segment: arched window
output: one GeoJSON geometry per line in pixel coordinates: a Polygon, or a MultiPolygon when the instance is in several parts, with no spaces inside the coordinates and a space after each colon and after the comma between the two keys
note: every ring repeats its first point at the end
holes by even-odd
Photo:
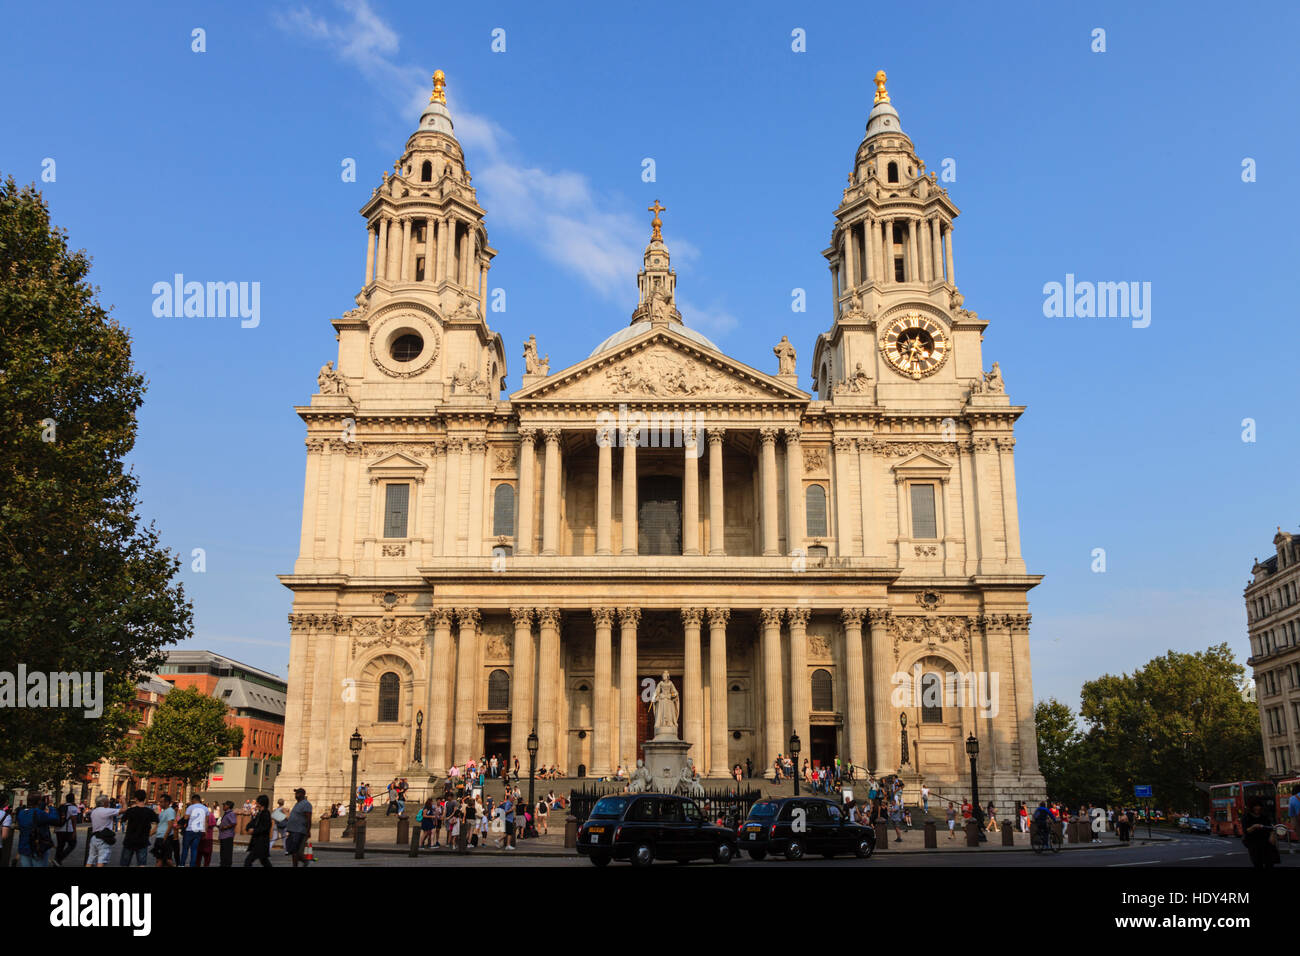
{"type": "Polygon", "coordinates": [[[430,182],[432,179],[432,163],[426,160],[422,165],[421,174],[421,182],[430,182]]]}
{"type": "Polygon", "coordinates": [[[899,181],[898,164],[892,161],[888,163],[887,170],[887,181],[891,183],[896,183],[899,181]]]}
{"type": "Polygon", "coordinates": [[[832,680],[830,672],[824,669],[818,669],[813,672],[811,679],[811,710],[821,712],[828,712],[833,710],[833,701],[832,680]]]}
{"type": "Polygon", "coordinates": [[[825,537],[827,533],[827,514],[825,489],[819,485],[810,485],[806,491],[806,533],[808,537],[825,537]]]}
{"type": "Polygon", "coordinates": [[[398,722],[399,717],[400,691],[400,678],[395,672],[387,672],[380,676],[379,685],[377,721],[388,723],[398,722]]]}
{"type": "Polygon", "coordinates": [[[493,534],[498,536],[503,535],[509,536],[514,534],[515,506],[515,497],[513,485],[503,483],[497,486],[494,493],[493,522],[493,534]]]}
{"type": "Polygon", "coordinates": [[[501,669],[496,669],[489,674],[487,709],[491,711],[504,711],[509,709],[510,689],[510,678],[508,673],[501,669]]]}
{"type": "Polygon", "coordinates": [[[921,678],[920,694],[921,704],[921,723],[943,723],[943,704],[944,678],[942,674],[935,671],[930,671],[923,674],[921,678]]]}

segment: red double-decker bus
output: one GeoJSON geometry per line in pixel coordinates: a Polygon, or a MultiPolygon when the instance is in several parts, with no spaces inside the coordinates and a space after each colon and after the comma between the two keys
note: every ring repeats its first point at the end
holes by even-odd
{"type": "Polygon", "coordinates": [[[1212,786],[1210,790],[1211,817],[1210,824],[1213,834],[1241,837],[1240,819],[1246,808],[1254,800],[1259,800],[1263,806],[1265,813],[1276,818],[1277,789],[1273,783],[1265,781],[1242,781],[1212,786]]]}

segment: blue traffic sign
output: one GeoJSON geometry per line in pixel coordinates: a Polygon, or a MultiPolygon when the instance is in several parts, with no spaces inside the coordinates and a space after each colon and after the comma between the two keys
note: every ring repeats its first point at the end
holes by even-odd
{"type": "Polygon", "coordinates": [[[1135,785],[1135,797],[1140,798],[1151,798],[1153,795],[1151,785],[1135,785]]]}

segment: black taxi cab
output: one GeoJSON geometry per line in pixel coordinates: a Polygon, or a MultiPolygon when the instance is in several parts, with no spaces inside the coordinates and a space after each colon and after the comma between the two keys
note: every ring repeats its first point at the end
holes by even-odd
{"type": "Polygon", "coordinates": [[[707,859],[720,864],[729,864],[736,854],[736,834],[729,829],[707,822],[698,805],[687,797],[656,793],[607,795],[596,802],[587,821],[578,828],[576,848],[579,854],[588,857],[596,866],[605,866],[612,860],[626,860],[638,867],[650,866],[657,858],[686,862],[697,859],[707,859]]]}
{"type": "Polygon", "coordinates": [[[876,841],[873,827],[849,822],[847,813],[842,806],[831,800],[810,796],[759,800],[753,805],[747,818],[738,829],[740,847],[754,860],[763,860],[769,853],[782,854],[789,860],[799,860],[809,853],[816,853],[828,858],[841,854],[853,854],[860,858],[869,858],[874,852],[876,841]]]}

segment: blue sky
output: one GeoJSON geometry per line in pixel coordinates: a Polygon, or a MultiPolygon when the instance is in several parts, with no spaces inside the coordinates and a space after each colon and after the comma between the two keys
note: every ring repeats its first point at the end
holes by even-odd
{"type": "Polygon", "coordinates": [[[314,392],[316,370],[336,353],[329,319],[350,307],[363,278],[365,230],[357,210],[413,130],[434,68],[447,71],[449,103],[498,255],[490,283],[507,291],[507,312],[490,316],[508,345],[510,390],[519,386],[519,343],[531,332],[559,370],[628,322],[651,200],[662,199],[684,317],[736,358],[766,370],[781,334],[794,342],[805,387],[814,339],[831,321],[824,246],[871,104],[875,69],[887,69],[892,100],[929,169],[956,160],[956,275],[968,306],[986,319],[985,362],[1000,361],[1013,402],[1025,405],[1016,451],[1024,557],[1046,580],[1031,595],[1034,692],[1076,702],[1082,680],[1139,665],[1156,654],[1229,640],[1243,662],[1249,652],[1241,592],[1255,556],[1267,556],[1276,524],[1300,530],[1295,280],[1297,258],[1295,8],[1278,2],[1227,14],[1216,4],[962,5],[879,19],[868,5],[757,4],[714,10],[705,4],[571,5],[563,20],[539,4],[450,5],[313,1],[303,4],[18,5],[7,10],[0,173],[35,182],[52,157],[57,181],[42,184],[57,223],[93,255],[102,300],[133,333],[136,362],[150,380],[133,464],[142,482],[143,510],[186,561],[184,583],[195,604],[196,644],[285,674],[290,596],[274,576],[292,569],[298,541],[304,463],[303,426],[291,409],[314,392]],[[261,325],[246,329],[236,319],[154,318],[152,286],[180,272],[192,279],[261,282],[261,325]],[[1152,321],[1044,318],[1042,285],[1065,278],[1152,283],[1152,321]],[[808,312],[790,312],[794,287],[808,289],[808,312]],[[189,571],[191,549],[206,549],[206,572],[189,571]],[[656,160],[657,183],[641,181],[643,158],[656,160]],[[341,181],[343,159],[356,159],[357,182],[341,181]],[[1257,422],[1257,442],[1242,442],[1242,419],[1257,422]],[[191,52],[193,29],[206,31],[206,53],[191,52]],[[1090,571],[1097,547],[1106,549],[1107,572],[1090,571]],[[1093,29],[1106,30],[1106,52],[1091,51],[1093,29]],[[791,51],[793,29],[806,30],[806,52],[791,51]],[[1257,182],[1242,182],[1242,161],[1257,163],[1257,182]],[[505,30],[505,52],[491,51],[493,29],[505,30]]]}

